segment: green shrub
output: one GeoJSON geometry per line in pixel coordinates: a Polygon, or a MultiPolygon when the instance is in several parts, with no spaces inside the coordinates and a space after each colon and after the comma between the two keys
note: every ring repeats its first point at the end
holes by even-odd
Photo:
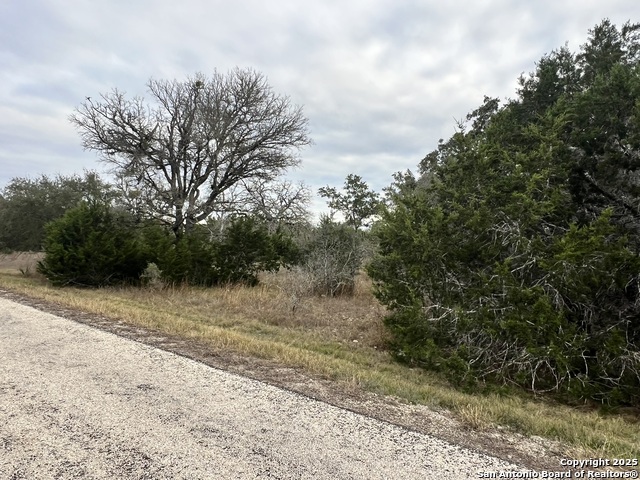
{"type": "Polygon", "coordinates": [[[54,285],[61,286],[68,285],[94,287],[126,283],[138,283],[141,274],[147,263],[136,231],[125,214],[115,212],[107,205],[96,202],[90,204],[84,203],[66,212],[62,217],[47,224],[44,246],[45,257],[38,265],[38,271],[47,277],[54,285]]]}
{"type": "Polygon", "coordinates": [[[273,235],[269,233],[265,225],[249,217],[241,217],[233,220],[225,230],[222,238],[213,246],[215,254],[214,269],[218,283],[243,283],[255,286],[258,282],[257,274],[262,271],[276,271],[282,265],[289,263],[296,255],[294,246],[290,239],[279,232],[273,235]]]}
{"type": "Polygon", "coordinates": [[[215,258],[215,249],[207,231],[197,226],[177,240],[169,229],[158,225],[146,225],[143,230],[147,258],[158,267],[162,274],[162,280],[167,283],[174,284],[187,284],[205,286],[210,286],[219,282],[214,268],[215,258]]]}
{"type": "Polygon", "coordinates": [[[48,225],[45,246],[45,257],[37,268],[55,285],[100,286],[127,283],[135,284],[152,282],[158,286],[160,282],[209,286],[226,283],[257,284],[259,271],[273,271],[294,261],[299,254],[297,248],[288,236],[281,232],[270,234],[265,225],[251,218],[236,218],[215,238],[208,229],[198,224],[178,239],[169,229],[155,223],[136,224],[123,212],[118,213],[104,204],[94,203],[81,205],[48,225]]]}
{"type": "Polygon", "coordinates": [[[144,234],[147,256],[161,270],[163,281],[171,283],[186,283],[194,285],[208,286],[227,283],[244,283],[250,285],[257,284],[259,271],[273,271],[284,265],[292,263],[297,257],[297,249],[291,240],[281,232],[270,234],[265,225],[251,218],[241,217],[232,220],[220,233],[213,235],[210,230],[201,225],[197,225],[177,240],[170,231],[158,226],[149,226],[144,229],[144,234]]]}
{"type": "Polygon", "coordinates": [[[554,391],[569,399],[590,399],[609,404],[637,404],[640,400],[640,307],[634,285],[640,271],[640,259],[629,247],[606,213],[590,224],[580,227],[574,224],[565,233],[549,239],[534,241],[523,235],[501,236],[494,227],[486,232],[488,238],[496,234],[495,243],[501,246],[496,255],[482,239],[482,231],[473,229],[455,232],[452,216],[440,217],[426,202],[421,205],[408,201],[398,204],[378,230],[381,241],[381,254],[369,266],[369,273],[376,285],[376,296],[391,312],[385,321],[394,338],[394,347],[399,359],[444,373],[453,381],[465,386],[476,381],[518,385],[537,392],[554,391]]]}

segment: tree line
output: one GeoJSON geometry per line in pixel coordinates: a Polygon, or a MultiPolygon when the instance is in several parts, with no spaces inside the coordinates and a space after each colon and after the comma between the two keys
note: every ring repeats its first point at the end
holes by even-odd
{"type": "MultiPolygon", "coordinates": [[[[45,251],[45,257],[38,269],[56,286],[100,287],[111,285],[146,285],[151,278],[157,286],[186,283],[205,286],[227,283],[257,284],[260,271],[277,271],[282,267],[298,270],[303,276],[309,294],[332,295],[352,293],[356,275],[372,252],[371,235],[357,227],[367,219],[339,222],[330,214],[322,217],[316,226],[310,220],[308,188],[302,184],[292,188],[289,182],[276,182],[261,190],[256,207],[245,204],[243,212],[237,209],[223,210],[178,236],[166,222],[144,215],[132,208],[117,186],[101,179],[97,173],[88,171],[81,175],[30,178],[14,178],[0,193],[0,251],[45,251]]],[[[372,192],[360,177],[349,176],[357,180],[355,188],[347,181],[345,193],[334,190],[334,196],[352,198],[356,189],[372,192]]]]}

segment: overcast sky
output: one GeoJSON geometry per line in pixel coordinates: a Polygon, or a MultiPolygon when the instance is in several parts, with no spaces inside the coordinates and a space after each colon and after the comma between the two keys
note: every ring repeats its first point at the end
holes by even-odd
{"type": "MultiPolygon", "coordinates": [[[[586,41],[588,30],[606,17],[620,27],[625,21],[640,22],[640,3],[636,0],[495,0],[491,1],[397,0],[255,1],[179,0],[0,0],[0,189],[13,177],[79,173],[84,169],[105,170],[95,154],[81,149],[79,136],[67,118],[87,96],[98,97],[116,87],[130,95],[145,95],[148,79],[183,79],[195,73],[225,72],[234,67],[251,67],[263,73],[276,93],[286,95],[305,110],[314,144],[302,151],[302,166],[288,176],[294,180],[303,180],[316,191],[323,185],[340,186],[349,172],[360,175],[377,191],[390,183],[392,172],[415,168],[421,158],[454,132],[455,122],[482,103],[484,95],[506,98],[514,97],[518,75],[531,71],[541,56],[565,44],[575,51],[586,41]]],[[[324,203],[318,199],[313,206],[317,210],[324,203]]]]}

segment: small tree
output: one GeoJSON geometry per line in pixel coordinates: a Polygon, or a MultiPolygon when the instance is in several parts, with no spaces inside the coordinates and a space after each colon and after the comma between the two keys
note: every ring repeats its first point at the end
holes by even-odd
{"type": "Polygon", "coordinates": [[[319,189],[319,194],[326,199],[329,206],[333,211],[338,211],[344,215],[346,224],[357,230],[363,227],[370,226],[370,221],[378,212],[380,201],[379,195],[368,187],[367,183],[363,181],[361,177],[350,173],[346,178],[344,185],[343,192],[339,192],[333,187],[323,187],[319,189]]]}
{"type": "Polygon", "coordinates": [[[187,284],[203,286],[215,285],[220,280],[215,270],[216,255],[215,246],[210,237],[207,230],[198,225],[177,239],[173,238],[173,234],[165,228],[161,228],[156,225],[145,228],[144,234],[149,260],[157,266],[162,273],[162,278],[165,282],[175,284],[187,284]]]}
{"type": "Polygon", "coordinates": [[[225,230],[223,238],[215,246],[216,258],[214,267],[219,283],[244,283],[255,286],[258,282],[257,274],[262,271],[276,271],[282,265],[286,264],[293,248],[292,242],[280,234],[270,234],[265,224],[261,223],[250,217],[241,217],[234,220],[225,230]]]}
{"type": "Polygon", "coordinates": [[[38,265],[38,271],[47,277],[54,285],[61,286],[67,285],[89,287],[97,287],[117,284],[138,282],[147,262],[135,231],[127,221],[126,215],[115,212],[107,205],[98,202],[84,203],[69,211],[62,217],[46,225],[45,257],[38,265]]]}
{"type": "Polygon", "coordinates": [[[287,169],[300,163],[294,151],[310,143],[307,133],[307,122],[300,107],[293,106],[287,97],[275,95],[263,75],[252,70],[236,69],[225,75],[216,72],[210,79],[199,73],[183,82],[175,81],[149,80],[148,88],[155,105],[147,105],[142,98],[127,99],[124,93],[117,91],[102,95],[98,102],[88,98],[70,118],[80,132],[84,148],[100,152],[104,161],[112,165],[122,188],[138,209],[170,226],[177,237],[215,212],[224,193],[244,182],[272,181],[287,169]]]}

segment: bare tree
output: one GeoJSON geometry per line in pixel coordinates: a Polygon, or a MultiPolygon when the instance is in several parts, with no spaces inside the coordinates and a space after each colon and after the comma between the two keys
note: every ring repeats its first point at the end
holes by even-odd
{"type": "Polygon", "coordinates": [[[206,218],[219,207],[218,203],[225,192],[246,182],[271,182],[289,168],[299,164],[297,150],[310,143],[306,120],[300,107],[291,104],[289,98],[274,94],[263,75],[250,69],[236,69],[225,75],[215,72],[210,79],[199,73],[185,81],[150,80],[147,87],[155,105],[149,107],[141,96],[128,99],[118,89],[101,96],[101,101],[86,100],[69,119],[79,130],[84,148],[99,152],[105,162],[112,164],[121,186],[148,214],[169,224],[177,236],[206,218]]]}
{"type": "Polygon", "coordinates": [[[253,179],[239,182],[237,186],[225,192],[224,197],[221,201],[222,210],[218,212],[218,217],[222,218],[229,215],[244,215],[253,216],[263,221],[272,232],[283,226],[290,227],[298,225],[306,225],[309,221],[311,214],[308,208],[311,200],[311,189],[302,182],[296,184],[287,180],[273,182],[262,179],[253,179]]]}

